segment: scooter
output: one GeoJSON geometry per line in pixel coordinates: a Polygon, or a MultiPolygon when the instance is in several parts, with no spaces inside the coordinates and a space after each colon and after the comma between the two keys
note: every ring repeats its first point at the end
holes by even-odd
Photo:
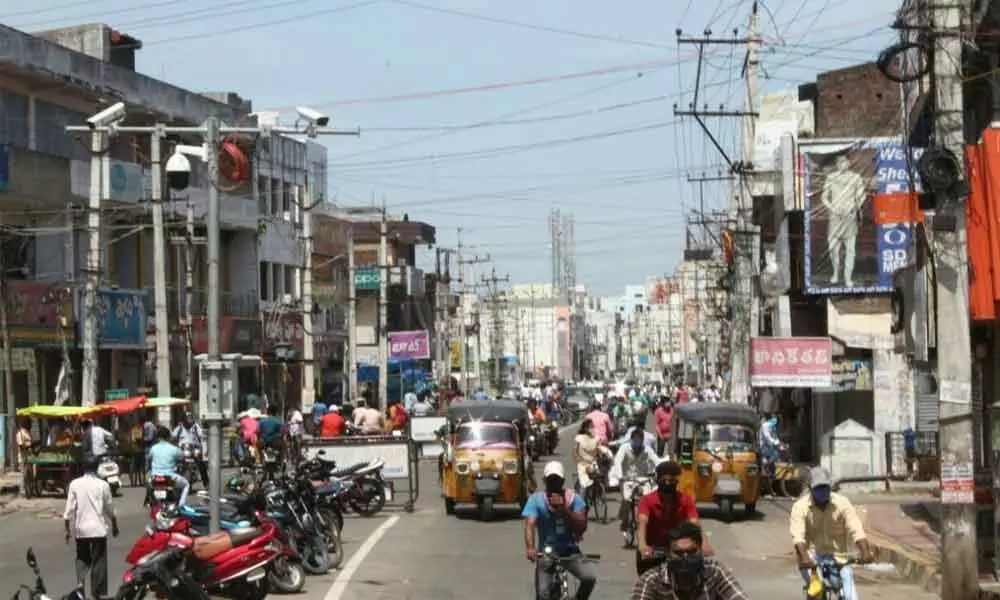
{"type": "MultiPolygon", "coordinates": [[[[263,600],[267,596],[271,581],[281,578],[271,574],[277,568],[270,566],[280,557],[298,557],[282,540],[283,535],[273,521],[261,519],[261,526],[236,529],[199,537],[192,536],[189,531],[189,522],[185,519],[175,516],[171,510],[165,509],[158,512],[153,524],[146,527],[144,535],[137,539],[128,553],[125,560],[131,567],[124,577],[130,579],[130,571],[142,566],[149,556],[175,547],[187,550],[185,565],[187,572],[212,596],[221,596],[234,599],[263,600]]],[[[299,572],[297,579],[304,584],[304,573],[299,572]]]]}
{"type": "Polygon", "coordinates": [[[120,468],[116,459],[110,455],[105,455],[101,457],[98,465],[97,474],[99,478],[107,482],[111,488],[112,494],[116,497],[120,495],[121,482],[120,475],[120,468]]]}

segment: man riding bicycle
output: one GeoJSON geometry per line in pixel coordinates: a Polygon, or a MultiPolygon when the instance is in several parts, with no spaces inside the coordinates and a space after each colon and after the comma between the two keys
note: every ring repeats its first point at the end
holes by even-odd
{"type": "Polygon", "coordinates": [[[153,478],[157,476],[165,476],[173,480],[175,488],[180,488],[179,506],[184,506],[188,497],[190,485],[186,478],[180,475],[177,470],[178,465],[184,461],[184,454],[179,448],[170,442],[171,435],[168,429],[161,426],[157,431],[157,443],[151,446],[147,452],[146,463],[148,473],[148,481],[152,482],[153,478]]]}
{"type": "MultiPolygon", "coordinates": [[[[873,555],[860,518],[854,506],[846,497],[832,491],[829,473],[823,467],[814,467],[810,472],[810,493],[801,497],[793,504],[790,515],[789,526],[803,579],[808,584],[819,560],[831,559],[840,564],[845,563],[850,543],[855,545],[859,553],[859,563],[872,563],[873,555]]],[[[858,595],[851,566],[846,564],[840,570],[842,600],[858,600],[858,595]]]]}
{"type": "Polygon", "coordinates": [[[656,466],[661,460],[646,443],[644,430],[635,426],[630,433],[629,443],[621,446],[616,453],[610,476],[610,484],[613,488],[618,481],[622,481],[622,498],[619,511],[620,530],[625,538],[629,539],[632,526],[633,505],[632,500],[633,487],[637,478],[648,477],[654,477],[656,466]]]}
{"type": "Polygon", "coordinates": [[[560,462],[553,461],[546,464],[543,472],[544,490],[532,494],[528,499],[522,512],[525,522],[524,537],[526,558],[536,563],[535,579],[536,599],[541,600],[557,600],[552,597],[554,564],[540,556],[540,551],[550,546],[561,560],[563,568],[578,579],[579,583],[576,600],[587,600],[595,587],[597,576],[593,566],[580,555],[579,541],[587,527],[586,506],[582,498],[565,487],[565,472],[560,462]]]}
{"type": "Polygon", "coordinates": [[[714,559],[705,555],[705,538],[701,529],[697,524],[687,522],[677,526],[668,532],[668,547],[664,553],[664,564],[643,574],[634,586],[631,595],[631,600],[747,600],[748,596],[736,579],[732,571],[714,559]]]}

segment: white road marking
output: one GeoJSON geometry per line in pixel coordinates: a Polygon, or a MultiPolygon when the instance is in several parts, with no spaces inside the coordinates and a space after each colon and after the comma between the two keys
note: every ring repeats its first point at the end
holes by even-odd
{"type": "Polygon", "coordinates": [[[397,515],[393,515],[380,525],[377,529],[373,531],[353,555],[343,569],[338,573],[331,586],[325,595],[323,600],[340,600],[343,596],[351,579],[363,562],[390,528],[401,518],[397,515]]]}

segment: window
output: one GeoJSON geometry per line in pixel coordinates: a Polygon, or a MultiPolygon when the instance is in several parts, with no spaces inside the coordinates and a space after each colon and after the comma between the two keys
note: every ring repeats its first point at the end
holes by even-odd
{"type": "Polygon", "coordinates": [[[270,187],[269,189],[270,178],[258,175],[257,180],[257,189],[258,209],[260,215],[266,215],[270,214],[269,204],[270,194],[270,187]]]}
{"type": "Polygon", "coordinates": [[[298,295],[296,281],[297,270],[295,267],[286,265],[280,265],[282,269],[284,281],[284,293],[289,294],[295,297],[298,295]]]}
{"type": "Polygon", "coordinates": [[[270,214],[280,216],[282,211],[283,194],[282,193],[284,189],[281,180],[272,178],[271,181],[271,197],[270,214]]]}
{"type": "Polygon", "coordinates": [[[293,195],[295,186],[289,182],[283,182],[283,188],[282,209],[281,207],[282,214],[287,214],[291,215],[293,203],[295,199],[293,195]]]}
{"type": "Polygon", "coordinates": [[[29,147],[28,106],[28,99],[24,96],[8,91],[0,90],[0,143],[8,143],[15,147],[25,148],[29,147]]]}
{"type": "Polygon", "coordinates": [[[81,144],[77,139],[66,132],[65,127],[69,125],[80,125],[85,123],[88,116],[47,102],[35,100],[36,151],[43,153],[70,159],[82,160],[88,157],[88,142],[81,144]]]}
{"type": "Polygon", "coordinates": [[[273,291],[271,283],[271,276],[270,263],[266,262],[261,262],[259,265],[259,287],[260,299],[263,301],[267,301],[271,300],[273,291]]]}

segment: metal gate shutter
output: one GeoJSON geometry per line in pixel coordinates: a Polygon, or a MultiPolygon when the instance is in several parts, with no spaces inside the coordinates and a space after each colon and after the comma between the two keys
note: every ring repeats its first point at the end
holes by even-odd
{"type": "Polygon", "coordinates": [[[916,431],[938,431],[938,399],[936,382],[932,374],[922,371],[915,371],[916,409],[916,431]]]}

